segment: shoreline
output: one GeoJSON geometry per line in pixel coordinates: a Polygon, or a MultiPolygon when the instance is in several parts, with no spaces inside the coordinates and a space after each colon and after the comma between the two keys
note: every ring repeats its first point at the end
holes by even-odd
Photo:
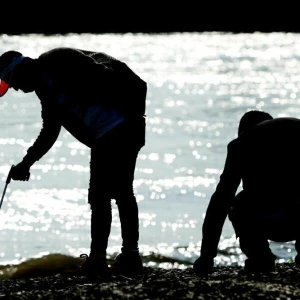
{"type": "Polygon", "coordinates": [[[114,277],[109,279],[80,277],[65,277],[60,275],[2,280],[0,282],[0,295],[1,299],[35,299],[39,298],[46,299],[225,299],[300,299],[300,269],[297,268],[294,263],[277,263],[275,272],[267,274],[245,274],[242,267],[228,266],[214,267],[213,273],[203,277],[197,277],[191,267],[183,270],[177,269],[167,269],[144,267],[144,273],[136,278],[114,277]]]}
{"type": "Polygon", "coordinates": [[[276,33],[282,33],[289,34],[287,33],[300,34],[300,27],[276,27],[272,28],[258,27],[241,28],[227,27],[203,27],[199,28],[195,27],[175,27],[171,29],[164,28],[158,29],[152,28],[146,29],[132,28],[130,27],[122,30],[118,28],[114,29],[107,28],[99,29],[97,30],[89,27],[85,29],[81,29],[76,27],[75,25],[73,29],[64,29],[62,25],[60,28],[45,28],[40,30],[33,28],[24,28],[22,31],[9,29],[0,29],[0,37],[5,35],[10,36],[37,35],[48,36],[53,36],[58,35],[64,36],[76,34],[81,35],[89,34],[94,35],[101,35],[110,34],[121,35],[130,34],[159,35],[179,34],[192,33],[190,34],[199,33],[212,33],[237,34],[246,34],[263,33],[267,34],[276,33]]]}

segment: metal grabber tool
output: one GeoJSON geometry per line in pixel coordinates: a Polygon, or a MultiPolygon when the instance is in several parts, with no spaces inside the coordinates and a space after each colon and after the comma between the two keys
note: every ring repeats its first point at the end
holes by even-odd
{"type": "Polygon", "coordinates": [[[5,186],[2,196],[0,204],[0,210],[2,205],[2,204],[5,194],[7,187],[11,180],[12,176],[12,171],[15,166],[13,164],[9,172],[7,177],[5,186]]]}

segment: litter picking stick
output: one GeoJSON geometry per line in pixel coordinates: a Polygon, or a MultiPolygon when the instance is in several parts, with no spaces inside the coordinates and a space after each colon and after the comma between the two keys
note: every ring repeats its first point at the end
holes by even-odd
{"type": "Polygon", "coordinates": [[[7,187],[11,180],[12,175],[12,171],[14,167],[14,166],[13,164],[9,172],[7,177],[5,186],[2,196],[0,204],[0,210],[2,205],[2,204],[5,194],[7,187]]]}

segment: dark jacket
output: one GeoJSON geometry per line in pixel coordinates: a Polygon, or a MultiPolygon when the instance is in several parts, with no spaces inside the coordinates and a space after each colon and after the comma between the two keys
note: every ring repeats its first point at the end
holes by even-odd
{"type": "Polygon", "coordinates": [[[217,256],[217,249],[225,220],[235,199],[236,192],[241,182],[243,190],[247,195],[247,199],[250,199],[251,205],[257,209],[257,212],[262,214],[272,211],[284,210],[293,213],[298,212],[300,200],[300,145],[299,141],[300,131],[300,120],[292,118],[278,118],[258,124],[254,129],[244,133],[239,137],[228,144],[226,162],[217,187],[210,200],[203,225],[202,234],[201,256],[211,258],[217,256]]]}
{"type": "Polygon", "coordinates": [[[62,125],[80,141],[91,148],[95,141],[92,132],[97,126],[88,126],[97,119],[97,108],[100,112],[99,106],[109,111],[114,110],[119,114],[115,119],[124,119],[139,123],[141,119],[144,122],[147,84],[124,63],[104,53],[95,52],[70,48],[57,48],[44,53],[37,58],[39,73],[39,82],[35,91],[41,102],[42,112],[43,126],[41,131],[33,146],[28,149],[27,155],[23,158],[32,164],[43,156],[52,146],[58,137],[62,125]],[[77,123],[76,119],[83,120],[89,125],[77,123]],[[68,113],[71,106],[72,108],[72,114],[68,113]]]}

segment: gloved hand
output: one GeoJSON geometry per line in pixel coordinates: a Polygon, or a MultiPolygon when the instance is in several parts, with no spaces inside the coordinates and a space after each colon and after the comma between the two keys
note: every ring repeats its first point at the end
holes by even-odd
{"type": "Polygon", "coordinates": [[[212,271],[214,264],[214,259],[212,258],[205,258],[200,256],[194,263],[193,266],[194,272],[199,276],[205,276],[212,272],[212,271]]]}
{"type": "Polygon", "coordinates": [[[30,165],[27,164],[22,161],[13,167],[11,173],[12,171],[11,178],[14,180],[24,181],[28,181],[30,176],[30,165]]]}

